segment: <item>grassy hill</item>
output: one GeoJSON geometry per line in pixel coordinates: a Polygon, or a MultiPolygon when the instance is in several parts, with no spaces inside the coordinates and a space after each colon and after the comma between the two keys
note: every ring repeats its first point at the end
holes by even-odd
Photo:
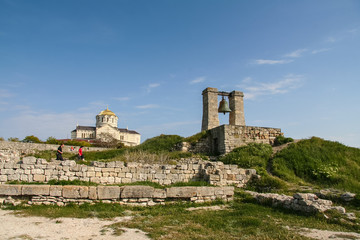
{"type": "Polygon", "coordinates": [[[302,140],[292,144],[273,155],[271,146],[263,144],[258,144],[254,143],[234,149],[234,151],[219,159],[225,163],[237,164],[241,167],[248,168],[255,168],[262,178],[256,182],[252,183],[252,187],[259,191],[280,190],[285,190],[290,186],[295,186],[306,185],[321,188],[333,188],[356,193],[360,193],[360,149],[346,146],[337,142],[328,141],[313,136],[311,139],[302,140]]]}

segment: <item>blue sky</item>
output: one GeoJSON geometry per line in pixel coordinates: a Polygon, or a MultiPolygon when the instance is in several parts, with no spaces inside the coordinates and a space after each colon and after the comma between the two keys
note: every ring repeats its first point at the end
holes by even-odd
{"type": "MultiPolygon", "coordinates": [[[[110,0],[104,1],[96,0],[0,0],[0,137],[6,138],[34,135],[45,141],[50,136],[66,139],[77,125],[94,126],[96,115],[107,107],[118,115],[120,128],[127,127],[142,134],[142,140],[162,134],[176,134],[186,137],[201,131],[202,107],[202,90],[210,86],[223,91],[242,90],[245,95],[245,118],[247,126],[280,127],[286,136],[296,138],[307,138],[314,136],[343,143],[350,146],[360,147],[360,1],[342,0],[247,1],[217,0],[110,0]]],[[[219,116],[222,124],[229,122],[227,116],[219,116]]]]}

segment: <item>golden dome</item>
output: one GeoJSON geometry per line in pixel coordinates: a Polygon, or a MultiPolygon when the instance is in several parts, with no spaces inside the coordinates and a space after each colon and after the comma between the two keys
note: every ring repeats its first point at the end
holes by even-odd
{"type": "Polygon", "coordinates": [[[109,110],[107,106],[107,109],[100,112],[99,115],[107,115],[116,116],[115,113],[109,110]]]}

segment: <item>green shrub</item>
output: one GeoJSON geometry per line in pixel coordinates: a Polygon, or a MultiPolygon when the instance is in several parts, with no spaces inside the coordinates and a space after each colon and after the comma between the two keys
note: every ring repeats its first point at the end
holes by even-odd
{"type": "Polygon", "coordinates": [[[47,144],[53,144],[58,145],[62,142],[58,140],[54,137],[49,137],[46,141],[47,144]]]}
{"type": "Polygon", "coordinates": [[[22,141],[22,142],[31,143],[42,143],[42,141],[37,137],[33,135],[29,135],[31,136],[26,136],[22,141]]]}
{"type": "Polygon", "coordinates": [[[14,137],[10,137],[9,136],[8,141],[15,142],[19,142],[20,141],[19,138],[14,137]]]}
{"type": "Polygon", "coordinates": [[[280,135],[276,137],[274,142],[274,146],[278,146],[281,145],[291,142],[295,141],[294,140],[294,139],[289,137],[287,138],[283,137],[285,136],[280,135]]]}

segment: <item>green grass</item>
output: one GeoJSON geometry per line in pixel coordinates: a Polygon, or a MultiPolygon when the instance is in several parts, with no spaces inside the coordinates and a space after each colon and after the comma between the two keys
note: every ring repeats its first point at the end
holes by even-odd
{"type": "Polygon", "coordinates": [[[353,192],[356,193],[360,193],[360,149],[348,147],[337,142],[328,141],[315,137],[297,142],[277,153],[272,160],[273,166],[272,170],[275,175],[289,182],[296,183],[306,183],[325,188],[326,187],[330,187],[353,192]]]}
{"type": "Polygon", "coordinates": [[[118,204],[109,204],[99,203],[92,205],[88,204],[78,205],[72,204],[64,207],[50,206],[33,206],[29,207],[21,206],[2,206],[8,209],[16,210],[21,214],[28,216],[43,216],[51,218],[67,217],[86,218],[90,217],[109,218],[113,218],[119,216],[132,215],[133,219],[129,221],[116,223],[110,226],[113,229],[120,234],[123,227],[140,229],[148,233],[151,239],[252,239],[265,239],[269,240],[274,239],[308,239],[299,235],[295,231],[284,228],[287,226],[291,229],[295,229],[304,227],[336,231],[345,231],[359,232],[360,228],[359,221],[354,222],[344,221],[338,213],[327,213],[330,218],[326,219],[322,214],[308,215],[292,211],[257,204],[253,198],[242,192],[236,192],[234,201],[229,203],[218,201],[211,203],[198,204],[186,202],[181,202],[150,207],[140,207],[122,206],[118,204]],[[226,205],[225,209],[217,211],[209,210],[201,210],[191,211],[185,210],[190,207],[208,206],[212,205],[226,205]]]}

